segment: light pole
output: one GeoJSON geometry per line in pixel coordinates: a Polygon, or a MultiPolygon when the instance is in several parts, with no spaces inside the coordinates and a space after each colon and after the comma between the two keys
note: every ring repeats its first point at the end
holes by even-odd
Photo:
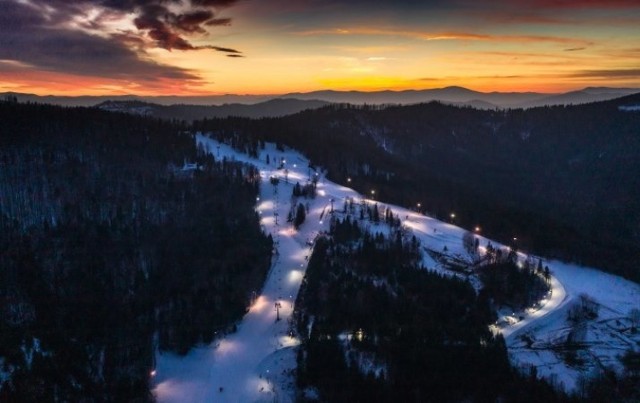
{"type": "Polygon", "coordinates": [[[279,310],[281,307],[281,303],[278,301],[276,301],[274,305],[275,305],[275,309],[277,314],[276,321],[276,322],[280,320],[279,314],[279,310]]]}
{"type": "Polygon", "coordinates": [[[455,219],[456,216],[455,213],[451,213],[450,216],[452,224],[453,223],[455,219]]]}
{"type": "Polygon", "coordinates": [[[371,190],[371,196],[372,200],[375,200],[375,192],[376,194],[375,190],[371,190]]]}

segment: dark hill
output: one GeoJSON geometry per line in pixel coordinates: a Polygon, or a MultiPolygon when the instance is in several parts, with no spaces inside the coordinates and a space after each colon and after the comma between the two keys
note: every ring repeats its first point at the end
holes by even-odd
{"type": "Polygon", "coordinates": [[[259,173],[253,168],[230,162],[221,163],[198,153],[195,143],[183,126],[162,120],[107,112],[92,108],[67,108],[0,101],[0,313],[0,402],[53,402],[152,401],[149,384],[157,349],[184,353],[197,343],[211,342],[215,331],[223,330],[244,315],[251,291],[261,288],[270,260],[272,243],[261,231],[254,208],[259,173]],[[200,163],[200,170],[186,172],[179,168],[187,161],[200,163]]]}
{"type": "Polygon", "coordinates": [[[488,111],[449,106],[437,102],[407,106],[378,107],[330,106],[279,119],[245,120],[239,119],[213,120],[196,123],[197,128],[214,131],[221,136],[236,133],[236,142],[257,138],[289,145],[305,152],[314,162],[327,167],[330,178],[344,184],[349,176],[352,186],[365,193],[375,188],[381,199],[413,207],[418,201],[430,213],[444,219],[455,211],[457,223],[469,228],[480,224],[486,234],[507,242],[517,237],[519,247],[552,257],[557,257],[605,268],[638,281],[640,277],[636,264],[640,255],[640,113],[618,107],[640,105],[640,94],[614,100],[575,106],[538,107],[526,110],[488,111]]]}
{"type": "Polygon", "coordinates": [[[198,119],[233,116],[255,118],[284,116],[300,112],[307,109],[313,109],[326,106],[329,102],[314,100],[280,99],[274,99],[269,101],[248,105],[239,103],[207,106],[199,105],[176,104],[167,106],[139,101],[106,101],[96,106],[101,109],[155,117],[164,119],[192,121],[198,119]]]}

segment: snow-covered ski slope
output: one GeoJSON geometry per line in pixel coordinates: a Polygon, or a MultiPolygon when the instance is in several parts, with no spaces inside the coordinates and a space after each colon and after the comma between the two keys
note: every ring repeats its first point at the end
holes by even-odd
{"type": "MultiPolygon", "coordinates": [[[[252,158],[198,133],[196,141],[219,160],[223,158],[253,164],[260,170],[262,181],[259,199],[256,204],[264,231],[273,235],[277,250],[263,290],[256,290],[256,301],[239,324],[236,332],[221,338],[210,345],[193,348],[184,358],[168,353],[158,354],[153,392],[159,402],[288,402],[294,400],[295,347],[300,341],[289,336],[290,322],[295,300],[312,250],[310,244],[317,234],[328,229],[332,200],[336,211],[341,210],[346,199],[351,198],[357,203],[378,203],[379,207],[388,206],[401,218],[403,225],[419,238],[426,250],[443,251],[453,259],[469,259],[462,245],[463,229],[407,209],[366,198],[351,189],[326,180],[321,173],[309,169],[309,160],[293,150],[278,151],[272,143],[260,150],[258,158],[252,158]],[[293,185],[298,182],[302,185],[318,173],[317,198],[299,200],[309,204],[309,213],[304,224],[296,231],[286,219],[290,210],[293,185]],[[272,185],[269,179],[272,175],[281,179],[277,186],[272,185]],[[276,321],[276,301],[280,304],[279,312],[280,320],[276,321]],[[279,168],[283,161],[285,169],[279,168]]],[[[550,294],[534,309],[509,315],[510,323],[497,328],[506,338],[512,361],[521,367],[536,366],[539,374],[562,381],[567,388],[572,388],[580,372],[564,365],[551,348],[534,348],[530,345],[523,346],[523,334],[529,339],[546,340],[566,329],[566,312],[583,292],[591,295],[603,308],[607,319],[627,317],[631,309],[640,307],[640,286],[615,276],[595,270],[548,260],[552,274],[550,294]]],[[[599,362],[613,363],[621,352],[635,341],[620,335],[605,336],[603,332],[600,336],[610,349],[599,349],[599,362]]],[[[430,269],[453,275],[458,275],[443,268],[428,253],[424,253],[424,265],[430,269]]],[[[473,274],[470,278],[475,287],[481,286],[473,274]]],[[[480,236],[480,245],[485,246],[489,240],[480,236]]],[[[377,230],[373,223],[367,222],[373,231],[377,230]]]]}

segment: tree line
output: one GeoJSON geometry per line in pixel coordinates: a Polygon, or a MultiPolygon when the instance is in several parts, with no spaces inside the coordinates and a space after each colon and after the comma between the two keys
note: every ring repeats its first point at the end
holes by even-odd
{"type": "Polygon", "coordinates": [[[247,308],[252,291],[261,289],[271,259],[272,241],[262,233],[254,206],[259,184],[259,173],[252,167],[213,158],[198,152],[193,138],[182,124],[89,109],[3,103],[0,107],[0,320],[0,370],[4,374],[0,386],[0,401],[152,401],[149,389],[157,349],[184,353],[198,343],[209,343],[217,334],[230,330],[247,308]],[[184,169],[186,161],[196,169],[184,169]]]}

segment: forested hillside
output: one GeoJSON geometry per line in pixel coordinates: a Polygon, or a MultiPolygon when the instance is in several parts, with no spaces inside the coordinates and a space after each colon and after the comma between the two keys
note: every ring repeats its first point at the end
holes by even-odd
{"type": "Polygon", "coordinates": [[[261,233],[254,207],[260,177],[254,168],[198,155],[192,136],[177,124],[90,109],[0,103],[0,401],[150,401],[149,383],[154,365],[154,348],[184,353],[196,343],[210,341],[216,331],[223,332],[244,314],[252,292],[261,287],[270,263],[272,242],[261,233]]]}
{"type": "Polygon", "coordinates": [[[390,229],[377,227],[372,233],[363,228],[367,222],[347,216],[344,220],[332,218],[331,235],[317,240],[296,305],[297,326],[302,342],[298,355],[298,385],[301,389],[303,401],[317,395],[319,401],[340,402],[391,402],[498,401],[556,401],[567,398],[534,376],[524,378],[509,366],[503,339],[492,335],[487,326],[496,320],[490,305],[491,293],[481,292],[478,296],[469,282],[431,272],[421,266],[421,246],[415,237],[408,237],[399,227],[392,224],[390,229]]]}
{"type": "Polygon", "coordinates": [[[640,105],[640,95],[632,95],[618,100],[575,106],[559,106],[501,111],[483,111],[434,103],[405,106],[378,107],[335,105],[282,118],[254,120],[234,118],[206,120],[194,123],[195,129],[210,131],[220,138],[226,138],[240,148],[255,149],[260,140],[275,141],[301,150],[316,163],[328,169],[328,177],[368,195],[374,190],[376,198],[418,209],[468,228],[481,227],[484,234],[529,251],[606,269],[640,282],[636,263],[640,254],[640,113],[624,106],[640,105]]]}
{"type": "Polygon", "coordinates": [[[106,101],[95,106],[104,110],[122,112],[171,120],[185,121],[190,122],[197,119],[234,116],[254,118],[283,116],[296,113],[308,109],[313,109],[325,106],[328,102],[313,100],[281,99],[272,99],[267,101],[253,104],[247,104],[199,105],[180,104],[163,105],[138,101],[106,101]]]}

